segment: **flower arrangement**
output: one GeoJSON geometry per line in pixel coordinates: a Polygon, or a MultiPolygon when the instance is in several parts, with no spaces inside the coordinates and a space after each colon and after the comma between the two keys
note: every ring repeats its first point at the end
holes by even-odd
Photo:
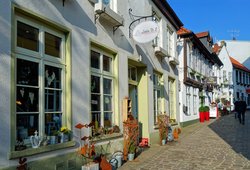
{"type": "Polygon", "coordinates": [[[70,134],[71,132],[71,130],[64,126],[60,128],[60,132],[66,134],[70,134]]]}

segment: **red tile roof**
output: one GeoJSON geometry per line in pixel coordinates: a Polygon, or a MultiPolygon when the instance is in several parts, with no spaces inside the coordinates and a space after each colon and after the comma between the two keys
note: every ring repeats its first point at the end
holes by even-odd
{"type": "Polygon", "coordinates": [[[248,72],[250,72],[250,70],[243,65],[238,61],[235,59],[231,57],[230,58],[230,59],[234,67],[245,71],[248,72]]]}
{"type": "Polygon", "coordinates": [[[219,51],[221,47],[216,43],[215,45],[214,43],[213,49],[212,47],[213,52],[217,54],[219,51]]]}
{"type": "Polygon", "coordinates": [[[187,33],[191,33],[191,31],[183,27],[181,27],[177,32],[178,35],[187,34],[187,33]]]}
{"type": "Polygon", "coordinates": [[[209,36],[209,31],[205,31],[205,32],[196,33],[196,36],[199,38],[209,36]]]}

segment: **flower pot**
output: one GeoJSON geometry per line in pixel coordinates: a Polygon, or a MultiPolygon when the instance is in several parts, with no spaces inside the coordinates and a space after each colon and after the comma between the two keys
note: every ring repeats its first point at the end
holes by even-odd
{"type": "Polygon", "coordinates": [[[60,138],[61,136],[60,141],[60,143],[68,142],[69,140],[69,134],[67,134],[61,133],[60,138]]]}
{"type": "Polygon", "coordinates": [[[205,112],[205,120],[208,121],[209,121],[210,113],[209,112],[205,112]]]}
{"type": "Polygon", "coordinates": [[[117,161],[117,165],[118,169],[120,166],[121,168],[122,162],[123,155],[116,155],[115,157],[118,162],[117,161]]]}
{"type": "Polygon", "coordinates": [[[134,158],[135,154],[133,153],[129,153],[128,156],[128,160],[130,161],[134,160],[134,158]]]}
{"type": "Polygon", "coordinates": [[[114,168],[118,168],[118,160],[116,158],[112,158],[109,162],[114,168]]]}
{"type": "Polygon", "coordinates": [[[200,122],[204,122],[205,114],[205,112],[199,112],[199,116],[200,122]]]}
{"type": "Polygon", "coordinates": [[[82,170],[99,170],[99,164],[98,163],[90,162],[92,163],[88,163],[87,165],[82,166],[82,170]]]}
{"type": "Polygon", "coordinates": [[[50,136],[50,144],[57,144],[57,136],[50,136]]]}
{"type": "Polygon", "coordinates": [[[166,139],[162,139],[162,145],[165,145],[166,143],[166,139]]]}

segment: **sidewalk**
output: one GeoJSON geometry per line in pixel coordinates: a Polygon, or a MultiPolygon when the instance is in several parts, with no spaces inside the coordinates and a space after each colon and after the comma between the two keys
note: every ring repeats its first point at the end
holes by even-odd
{"type": "Polygon", "coordinates": [[[210,119],[210,121],[202,123],[197,123],[183,128],[178,140],[175,142],[170,142],[164,146],[154,145],[143,152],[133,161],[126,162],[119,170],[169,170],[167,169],[176,170],[199,170],[203,169],[208,170],[214,169],[215,170],[243,170],[247,169],[250,170],[250,110],[246,114],[245,125],[240,124],[238,119],[234,119],[234,114],[223,116],[218,119],[210,119]]]}
{"type": "Polygon", "coordinates": [[[157,156],[158,155],[163,151],[161,150],[167,150],[169,147],[176,146],[180,143],[181,143],[181,140],[186,137],[200,129],[207,126],[216,120],[214,119],[210,119],[210,121],[206,121],[202,123],[198,122],[192,125],[190,125],[181,129],[181,133],[179,136],[179,137],[178,141],[176,141],[170,142],[163,146],[157,145],[153,145],[149,148],[142,152],[136,159],[132,161],[128,161],[119,168],[119,170],[127,170],[136,169],[140,169],[140,167],[139,166],[147,162],[153,157],[157,156]]]}

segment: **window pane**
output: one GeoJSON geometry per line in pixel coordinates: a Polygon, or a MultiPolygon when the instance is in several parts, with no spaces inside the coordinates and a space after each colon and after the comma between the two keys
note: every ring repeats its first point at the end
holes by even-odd
{"type": "Polygon", "coordinates": [[[46,64],[45,69],[45,87],[54,88],[61,89],[61,71],[62,69],[50,66],[47,66],[46,64]]]}
{"type": "Polygon", "coordinates": [[[61,108],[61,91],[55,90],[45,90],[45,112],[52,112],[59,111],[63,110],[61,108]]]}
{"type": "Polygon", "coordinates": [[[38,125],[39,127],[38,120],[39,122],[38,114],[17,114],[16,117],[17,135],[17,140],[22,140],[30,138],[28,137],[35,134],[33,133],[37,130],[39,133],[38,125]]]}
{"type": "Polygon", "coordinates": [[[96,51],[91,51],[91,67],[93,68],[100,69],[100,61],[99,63],[100,59],[100,53],[94,52],[96,51]]]}
{"type": "Polygon", "coordinates": [[[131,68],[131,80],[137,81],[136,73],[137,74],[136,68],[132,67],[131,68]]]}
{"type": "Polygon", "coordinates": [[[100,77],[95,76],[91,76],[91,92],[94,93],[100,93],[100,77]]]}
{"type": "Polygon", "coordinates": [[[112,125],[112,112],[105,112],[104,115],[104,126],[105,128],[113,126],[112,125]]]}
{"type": "Polygon", "coordinates": [[[60,113],[55,114],[47,113],[49,114],[45,114],[45,134],[51,136],[54,134],[55,134],[55,132],[59,131],[61,126],[62,126],[62,114],[60,113]]]}
{"type": "Polygon", "coordinates": [[[61,52],[60,48],[62,40],[61,38],[46,32],[45,33],[45,54],[46,54],[56,57],[60,58],[60,50],[61,52]]]}
{"type": "Polygon", "coordinates": [[[38,88],[33,88],[21,87],[17,87],[16,96],[16,111],[19,112],[38,112],[38,107],[39,99],[38,92],[38,88]]]}
{"type": "Polygon", "coordinates": [[[112,94],[112,80],[104,78],[103,81],[103,88],[104,94],[112,94]]]}
{"type": "Polygon", "coordinates": [[[112,58],[108,57],[104,55],[103,58],[103,70],[109,72],[113,71],[111,70],[111,66],[112,58]]]}
{"type": "Polygon", "coordinates": [[[35,51],[39,51],[39,43],[38,39],[39,31],[38,29],[29,25],[23,23],[19,21],[17,21],[17,46],[31,50],[35,51]]]}
{"type": "Polygon", "coordinates": [[[17,84],[27,85],[38,86],[38,63],[28,61],[21,59],[17,59],[17,68],[16,72],[17,76],[17,84]]]}
{"type": "Polygon", "coordinates": [[[92,94],[91,97],[91,110],[94,111],[100,111],[100,95],[98,95],[92,94]]]}
{"type": "Polygon", "coordinates": [[[112,97],[110,96],[104,96],[104,102],[103,100],[104,104],[103,102],[104,106],[104,111],[111,111],[112,109],[112,97]]]}
{"type": "Polygon", "coordinates": [[[95,129],[98,129],[101,125],[101,113],[99,112],[92,112],[92,123],[93,121],[95,125],[94,126],[95,129]]]}

